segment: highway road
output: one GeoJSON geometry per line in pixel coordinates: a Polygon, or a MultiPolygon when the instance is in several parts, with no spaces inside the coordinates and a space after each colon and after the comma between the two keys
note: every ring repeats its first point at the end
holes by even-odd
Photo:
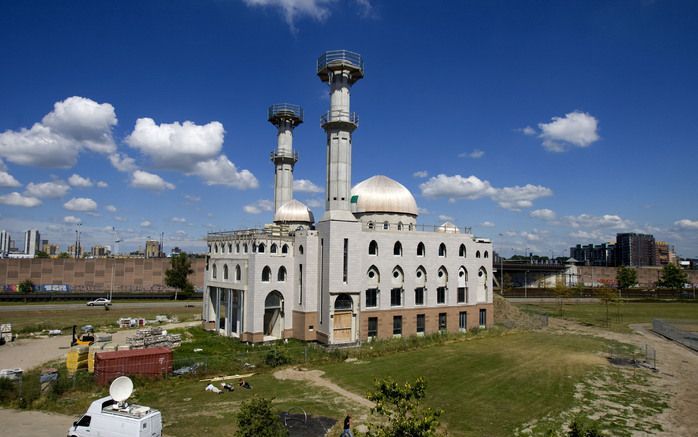
{"type": "MultiPolygon", "coordinates": [[[[93,309],[96,311],[104,311],[103,307],[87,307],[85,303],[66,303],[52,304],[0,305],[0,313],[6,312],[27,311],[59,310],[93,309]]],[[[170,301],[148,302],[123,302],[115,301],[111,307],[113,309],[134,309],[151,308],[160,309],[183,308],[189,306],[201,307],[201,301],[170,301]]]]}

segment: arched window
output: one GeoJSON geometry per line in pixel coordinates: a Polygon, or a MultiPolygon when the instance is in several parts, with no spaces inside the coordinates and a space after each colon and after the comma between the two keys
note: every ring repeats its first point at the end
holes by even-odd
{"type": "Polygon", "coordinates": [[[367,274],[368,280],[367,282],[371,285],[376,286],[379,284],[380,280],[380,274],[378,269],[376,266],[372,266],[368,269],[367,274]]]}
{"type": "Polygon", "coordinates": [[[408,230],[411,231],[414,229],[413,226],[414,225],[410,223],[408,227],[408,230]]]}
{"type": "Polygon", "coordinates": [[[236,265],[235,270],[235,280],[237,281],[241,281],[241,269],[240,265],[236,265]]]}
{"type": "Polygon", "coordinates": [[[235,252],[239,254],[240,252],[240,245],[241,244],[237,243],[236,244],[235,252]]]}
{"type": "Polygon", "coordinates": [[[376,241],[374,240],[372,240],[369,245],[368,252],[369,255],[378,255],[378,246],[376,241]]]}
{"type": "Polygon", "coordinates": [[[419,242],[417,248],[417,256],[423,257],[425,254],[425,247],[423,243],[421,242],[419,242]]]}
{"type": "Polygon", "coordinates": [[[260,253],[264,253],[265,251],[265,245],[264,243],[260,243],[257,248],[257,252],[260,253]]]}
{"type": "Polygon", "coordinates": [[[248,245],[249,244],[245,243],[243,245],[243,253],[248,253],[248,245]]]}
{"type": "Polygon", "coordinates": [[[464,244],[461,244],[459,248],[459,256],[462,257],[466,257],[466,248],[464,244]]]}
{"type": "Polygon", "coordinates": [[[427,278],[427,274],[425,269],[423,266],[419,266],[417,269],[415,274],[416,278],[416,282],[418,286],[420,286],[424,287],[426,284],[427,278]]]}
{"type": "Polygon", "coordinates": [[[287,254],[288,252],[288,246],[289,245],[285,244],[282,246],[281,253],[283,254],[287,254]]]}
{"type": "Polygon", "coordinates": [[[271,270],[269,266],[265,266],[263,269],[261,279],[262,282],[269,282],[270,280],[271,274],[271,270]]]}
{"type": "Polygon", "coordinates": [[[402,231],[403,229],[403,223],[401,222],[399,222],[397,226],[398,231],[402,231]]]}
{"type": "Polygon", "coordinates": [[[278,248],[276,243],[273,243],[270,247],[270,253],[275,254],[277,253],[278,248]]]}
{"type": "Polygon", "coordinates": [[[285,282],[287,273],[286,268],[283,266],[281,266],[278,271],[277,277],[277,281],[280,282],[285,282]]]}
{"type": "Polygon", "coordinates": [[[299,245],[298,252],[299,250],[299,254],[303,255],[304,251],[304,249],[302,245],[299,245]]]}
{"type": "Polygon", "coordinates": [[[232,243],[228,243],[228,253],[232,253],[233,249],[232,251],[232,243]]]}
{"type": "Polygon", "coordinates": [[[254,243],[252,245],[252,253],[256,253],[257,251],[257,245],[258,244],[254,243]]]}
{"type": "Polygon", "coordinates": [[[387,221],[386,220],[383,224],[383,228],[384,230],[388,230],[389,228],[389,222],[387,221]]]}
{"type": "Polygon", "coordinates": [[[217,278],[217,267],[215,263],[214,263],[212,267],[212,278],[215,279],[217,278]]]}
{"type": "Polygon", "coordinates": [[[212,246],[210,243],[208,246],[208,252],[211,253],[212,251],[212,246]]]}
{"type": "Polygon", "coordinates": [[[342,311],[343,310],[347,311],[348,310],[352,310],[353,306],[353,301],[351,297],[347,294],[341,294],[337,296],[335,301],[334,308],[336,310],[342,311]]]}
{"type": "Polygon", "coordinates": [[[224,264],[223,273],[223,279],[227,280],[229,277],[229,272],[228,265],[226,264],[224,264]]]}
{"type": "Polygon", "coordinates": [[[214,246],[214,252],[217,253],[218,253],[218,248],[219,250],[218,243],[215,243],[214,246]]]}
{"type": "Polygon", "coordinates": [[[368,228],[369,230],[373,230],[374,228],[374,223],[371,221],[369,221],[368,224],[368,228]]]}
{"type": "Polygon", "coordinates": [[[488,258],[489,256],[488,251],[485,251],[484,254],[484,258],[488,258]]]}
{"type": "Polygon", "coordinates": [[[402,246],[400,242],[398,241],[394,244],[394,248],[393,252],[395,256],[402,256],[402,246]]]}
{"type": "Polygon", "coordinates": [[[446,245],[443,243],[439,244],[438,255],[440,257],[446,257],[447,255],[446,245]]]}
{"type": "Polygon", "coordinates": [[[476,258],[481,258],[481,256],[480,251],[476,251],[476,258]]]}

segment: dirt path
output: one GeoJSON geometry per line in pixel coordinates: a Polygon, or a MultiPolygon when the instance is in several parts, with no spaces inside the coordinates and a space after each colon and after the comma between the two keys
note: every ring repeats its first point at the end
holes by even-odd
{"type": "Polygon", "coordinates": [[[649,329],[649,325],[630,325],[635,333],[629,334],[613,332],[595,327],[582,325],[570,321],[557,319],[550,319],[550,328],[559,331],[592,335],[634,345],[643,350],[646,344],[656,350],[658,377],[656,388],[669,395],[668,403],[669,407],[654,419],[663,426],[663,431],[652,434],[661,437],[694,435],[698,427],[698,415],[695,414],[698,409],[698,354],[678,344],[653,333],[649,329]]]}
{"type": "Polygon", "coordinates": [[[29,437],[65,436],[68,430],[75,418],[71,416],[45,413],[36,411],[21,411],[0,409],[0,423],[2,423],[3,435],[29,437]]]}
{"type": "MultiPolygon", "coordinates": [[[[47,362],[60,359],[64,357],[69,348],[71,336],[65,335],[60,336],[35,339],[20,339],[10,343],[0,346],[0,369],[11,368],[21,368],[25,371],[41,365],[47,362]]],[[[135,330],[123,330],[112,334],[112,342],[117,343],[126,343],[126,338],[134,334],[135,330]]],[[[171,329],[182,327],[199,325],[202,322],[183,322],[174,324],[162,325],[163,329],[171,329]]]]}
{"type": "Polygon", "coordinates": [[[317,386],[326,388],[356,403],[366,407],[371,408],[375,406],[374,403],[365,398],[347,390],[346,390],[321,376],[325,373],[319,370],[302,370],[295,368],[288,368],[274,372],[274,377],[281,380],[286,380],[307,381],[317,386]]]}

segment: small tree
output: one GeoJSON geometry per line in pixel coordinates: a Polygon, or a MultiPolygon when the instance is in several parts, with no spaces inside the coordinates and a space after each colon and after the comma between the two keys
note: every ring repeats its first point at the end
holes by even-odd
{"type": "Polygon", "coordinates": [[[569,298],[572,292],[570,288],[565,285],[564,280],[557,279],[555,287],[552,290],[553,294],[558,298],[560,316],[563,316],[563,311],[564,299],[569,298]]]}
{"type": "Polygon", "coordinates": [[[375,382],[375,391],[368,393],[368,399],[375,402],[376,406],[370,412],[386,418],[387,422],[381,421],[369,423],[367,437],[392,437],[396,436],[415,437],[432,437],[440,435],[437,430],[439,423],[438,419],[442,411],[422,407],[421,403],[425,396],[426,386],[424,379],[420,376],[413,384],[407,383],[400,385],[390,378],[375,382]]]}
{"type": "Polygon", "coordinates": [[[18,291],[21,293],[28,293],[32,292],[34,288],[34,284],[33,283],[30,279],[27,279],[23,281],[18,285],[18,291]]]}
{"type": "MultiPolygon", "coordinates": [[[[171,261],[171,268],[165,271],[165,284],[178,290],[185,294],[190,294],[194,292],[193,284],[188,279],[188,275],[192,273],[191,262],[185,252],[183,252],[175,256],[172,256],[171,261]]],[[[177,300],[177,293],[175,293],[175,300],[177,300]]]]}
{"type": "Polygon", "coordinates": [[[35,255],[35,258],[44,258],[42,259],[50,258],[49,254],[43,251],[37,251],[35,255]]]}
{"type": "Polygon", "coordinates": [[[56,257],[59,259],[66,259],[71,258],[69,254],[66,252],[62,252],[56,257]]]}
{"type": "Polygon", "coordinates": [[[247,401],[243,402],[237,415],[238,431],[237,436],[244,437],[283,437],[288,436],[288,432],[281,421],[278,416],[274,414],[271,408],[271,400],[264,398],[255,397],[247,401]]]}
{"type": "Polygon", "coordinates": [[[668,264],[663,267],[661,279],[657,283],[658,286],[667,288],[672,289],[682,289],[688,281],[688,276],[686,272],[679,267],[673,264],[668,264]]]}
{"type": "Polygon", "coordinates": [[[609,304],[613,302],[617,303],[618,299],[617,291],[609,287],[602,287],[594,290],[597,296],[605,305],[606,311],[605,324],[606,328],[610,326],[609,313],[609,304]]]}
{"type": "Polygon", "coordinates": [[[617,270],[616,278],[618,289],[622,291],[632,287],[637,284],[637,271],[633,268],[621,266],[617,270]]]}

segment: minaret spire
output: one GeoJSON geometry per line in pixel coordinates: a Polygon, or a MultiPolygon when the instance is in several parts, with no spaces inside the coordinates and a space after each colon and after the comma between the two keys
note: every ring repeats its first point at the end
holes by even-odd
{"type": "Polygon", "coordinates": [[[350,208],[351,176],[351,163],[352,133],[358,126],[358,116],[350,111],[350,90],[352,85],[364,76],[363,60],[359,54],[344,50],[326,51],[317,60],[317,73],[321,80],[328,83],[330,96],[330,110],[321,117],[321,124],[327,135],[327,158],[326,169],[327,173],[325,197],[326,201],[326,211],[322,220],[355,220],[350,208]]]}
{"type": "Polygon", "coordinates": [[[293,168],[298,159],[298,154],[293,151],[293,129],[303,122],[303,111],[301,106],[283,103],[271,105],[268,110],[268,121],[277,127],[277,146],[275,151],[271,153],[271,160],[275,166],[275,182],[274,215],[283,204],[293,199],[293,168]]]}

